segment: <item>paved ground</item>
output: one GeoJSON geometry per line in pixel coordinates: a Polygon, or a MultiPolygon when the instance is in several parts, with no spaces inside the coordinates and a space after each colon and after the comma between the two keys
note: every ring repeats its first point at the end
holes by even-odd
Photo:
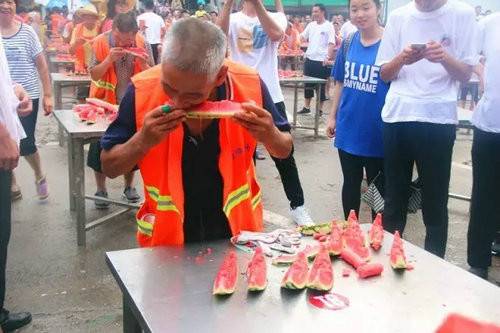
{"type": "MultiPolygon", "coordinates": [[[[57,130],[53,119],[40,116],[38,136],[43,161],[51,189],[50,199],[45,203],[39,203],[34,197],[33,175],[24,160],[17,171],[24,198],[13,205],[13,233],[9,255],[7,304],[11,310],[30,310],[34,316],[34,323],[22,332],[121,332],[121,294],[104,262],[104,252],[135,247],[134,235],[135,229],[133,214],[124,215],[107,225],[96,228],[87,234],[87,248],[76,247],[76,234],[68,207],[67,152],[55,144],[57,130]]],[[[310,131],[296,130],[294,134],[297,161],[306,198],[306,203],[315,221],[327,221],[341,215],[340,189],[342,179],[337,153],[332,149],[330,141],[323,137],[315,140],[310,131]]],[[[265,226],[270,230],[277,224],[291,225],[286,218],[275,218],[281,216],[288,217],[288,205],[276,170],[271,159],[258,163],[259,176],[263,187],[265,207],[271,213],[265,226]]],[[[465,268],[466,231],[468,222],[468,203],[450,199],[450,233],[446,260],[465,268]]],[[[470,152],[471,136],[464,133],[459,133],[455,148],[451,191],[468,196],[471,186],[470,152]]],[[[424,232],[421,215],[410,215],[405,238],[421,246],[424,232]]],[[[123,182],[118,179],[109,183],[111,196],[119,198],[123,182]]],[[[500,260],[496,259],[491,274],[491,282],[500,281],[500,260]]],[[[91,173],[87,170],[86,182],[88,193],[94,189],[91,173]]],[[[360,217],[362,221],[368,221],[369,213],[365,206],[360,217]]],[[[99,217],[90,203],[87,208],[89,216],[99,217]]],[[[312,122],[312,116],[299,118],[302,123],[312,122]]],[[[289,91],[286,99],[291,101],[289,91]]]]}

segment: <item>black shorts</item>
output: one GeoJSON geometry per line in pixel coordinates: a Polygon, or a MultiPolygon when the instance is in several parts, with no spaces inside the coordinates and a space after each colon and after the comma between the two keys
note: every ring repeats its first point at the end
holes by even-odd
{"type": "MultiPolygon", "coordinates": [[[[331,67],[323,66],[323,61],[314,61],[306,58],[304,65],[304,75],[324,79],[328,79],[331,73],[331,67]]],[[[305,84],[304,97],[306,98],[310,98],[314,97],[314,91],[316,84],[305,84]]],[[[326,101],[325,88],[325,84],[322,84],[320,91],[320,101],[326,101]]]]}
{"type": "Polygon", "coordinates": [[[90,145],[87,158],[87,166],[97,172],[102,173],[101,160],[100,156],[102,149],[100,143],[101,142],[91,142],[90,145]]]}
{"type": "Polygon", "coordinates": [[[21,123],[26,134],[26,138],[22,139],[20,142],[20,156],[28,156],[34,154],[37,150],[35,136],[35,131],[37,120],[39,104],[39,99],[33,99],[32,102],[33,108],[32,112],[28,115],[24,117],[20,117],[21,123]]]}
{"type": "Polygon", "coordinates": [[[469,83],[461,84],[460,89],[461,87],[461,96],[460,100],[462,101],[466,101],[468,93],[470,92],[473,101],[477,103],[479,100],[479,82],[467,82],[469,83]]]}

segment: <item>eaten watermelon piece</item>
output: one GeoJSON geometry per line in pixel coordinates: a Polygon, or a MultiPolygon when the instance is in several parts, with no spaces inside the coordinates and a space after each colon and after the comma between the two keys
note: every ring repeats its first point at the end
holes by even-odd
{"type": "Polygon", "coordinates": [[[97,98],[86,98],[86,102],[89,104],[97,106],[102,108],[110,112],[118,112],[119,106],[119,105],[112,104],[97,98]]]}
{"type": "Polygon", "coordinates": [[[356,269],[357,273],[360,278],[365,279],[370,277],[379,276],[383,271],[383,267],[384,266],[379,263],[367,263],[369,264],[364,264],[359,267],[356,269]]]}
{"type": "Polygon", "coordinates": [[[213,295],[229,295],[234,293],[236,287],[238,274],[237,257],[235,251],[230,251],[226,256],[223,261],[221,265],[214,281],[213,290],[213,295]]]}
{"type": "Polygon", "coordinates": [[[336,223],[332,222],[331,225],[331,232],[327,240],[327,245],[326,245],[330,255],[332,256],[336,256],[340,255],[341,252],[344,247],[343,234],[343,232],[341,228],[336,223]]]}
{"type": "Polygon", "coordinates": [[[255,251],[254,255],[252,259],[249,263],[247,268],[247,272],[248,291],[261,291],[265,289],[267,285],[267,268],[265,259],[263,253],[262,248],[257,247],[255,251]]]}
{"type": "Polygon", "coordinates": [[[356,269],[366,263],[366,261],[357,254],[351,250],[352,249],[345,247],[342,251],[340,255],[340,256],[344,261],[352,266],[356,269]]]}
{"type": "MultiPolygon", "coordinates": [[[[272,260],[272,264],[277,266],[286,265],[290,265],[295,262],[298,258],[298,254],[293,254],[295,255],[281,255],[272,260]]],[[[303,251],[302,251],[306,256],[307,259],[311,260],[315,258],[315,257],[318,253],[320,249],[319,245],[310,246],[312,245],[307,245],[303,251]]]]}
{"type": "Polygon", "coordinates": [[[322,247],[314,260],[308,276],[307,287],[311,289],[322,291],[327,291],[333,288],[333,269],[328,250],[324,247],[322,247]]]}
{"type": "Polygon", "coordinates": [[[233,117],[236,112],[244,111],[240,103],[235,102],[226,100],[214,102],[212,101],[206,101],[188,110],[187,115],[188,118],[203,119],[230,118],[233,117]]]}
{"type": "Polygon", "coordinates": [[[390,254],[390,263],[392,268],[396,270],[404,270],[408,268],[408,266],[403,245],[403,242],[400,236],[399,231],[395,231],[394,236],[393,242],[390,254]]]}
{"type": "Polygon", "coordinates": [[[284,276],[281,283],[281,288],[294,289],[303,289],[306,287],[308,275],[308,260],[304,252],[299,252],[296,259],[287,271],[284,276]]]}
{"type": "Polygon", "coordinates": [[[382,224],[382,214],[378,213],[371,227],[368,235],[370,244],[372,248],[376,251],[377,251],[382,247],[384,235],[384,232],[382,224]]]}
{"type": "Polygon", "coordinates": [[[147,60],[149,56],[145,49],[137,47],[126,47],[128,48],[124,48],[124,51],[133,55],[133,56],[142,58],[146,60],[147,60]]]}

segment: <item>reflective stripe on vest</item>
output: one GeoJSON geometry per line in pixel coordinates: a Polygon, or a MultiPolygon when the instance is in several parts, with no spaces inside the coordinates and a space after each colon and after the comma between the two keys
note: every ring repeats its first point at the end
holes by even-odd
{"type": "Polygon", "coordinates": [[[226,202],[223,208],[223,210],[228,218],[230,214],[232,209],[245,200],[249,199],[250,197],[250,188],[248,184],[246,184],[235,190],[229,194],[226,202]]]}
{"type": "Polygon", "coordinates": [[[255,210],[257,206],[261,203],[262,195],[260,189],[259,191],[252,199],[252,208],[255,210]]]}
{"type": "Polygon", "coordinates": [[[114,92],[116,88],[116,86],[110,82],[107,82],[103,80],[100,80],[96,81],[92,80],[92,83],[98,88],[109,90],[113,91],[114,92]]]}
{"type": "Polygon", "coordinates": [[[173,201],[171,196],[167,195],[160,195],[159,191],[160,190],[152,186],[145,186],[148,193],[151,199],[156,202],[157,206],[156,209],[159,211],[174,211],[178,213],[180,213],[173,201]]]}
{"type": "Polygon", "coordinates": [[[137,219],[138,231],[146,235],[151,237],[152,235],[153,228],[153,224],[149,222],[139,219],[137,219]]]}

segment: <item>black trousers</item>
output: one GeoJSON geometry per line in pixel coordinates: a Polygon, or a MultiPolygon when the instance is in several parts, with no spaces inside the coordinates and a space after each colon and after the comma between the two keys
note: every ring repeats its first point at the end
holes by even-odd
{"type": "Polygon", "coordinates": [[[153,58],[154,60],[154,64],[158,64],[159,63],[158,60],[159,60],[158,57],[159,56],[158,47],[160,44],[150,44],[152,51],[153,58]]]}
{"type": "Polygon", "coordinates": [[[491,265],[491,245],[496,236],[496,233],[500,228],[500,133],[493,133],[485,132],[476,128],[474,132],[472,151],[473,175],[473,183],[468,234],[468,246],[467,250],[468,260],[468,264],[473,267],[486,268],[491,265]]]}
{"type": "MultiPolygon", "coordinates": [[[[301,185],[295,160],[293,150],[288,158],[284,159],[280,159],[272,157],[280,176],[284,189],[286,195],[292,209],[304,205],[304,197],[303,190],[301,185]]],[[[286,111],[284,102],[280,102],[275,104],[277,111],[281,114],[284,119],[287,119],[286,111]]]]}
{"type": "Polygon", "coordinates": [[[0,171],[0,312],[3,308],[5,299],[6,272],[7,252],[11,231],[11,201],[10,194],[12,173],[9,171],[0,171]]]}
{"type": "MultiPolygon", "coordinates": [[[[319,78],[326,79],[330,76],[331,72],[331,68],[327,67],[328,66],[323,66],[323,62],[319,61],[314,61],[306,58],[304,64],[304,75],[319,78]]],[[[306,98],[310,98],[314,97],[314,93],[316,85],[314,84],[305,84],[304,97],[306,98]]],[[[322,84],[320,91],[320,101],[325,101],[326,99],[325,88],[325,84],[322,84]]]]}
{"type": "Polygon", "coordinates": [[[409,188],[411,180],[414,162],[416,163],[422,192],[422,210],[424,223],[426,227],[425,250],[444,258],[446,248],[448,229],[448,197],[452,152],[456,134],[456,126],[452,125],[415,122],[403,122],[401,123],[384,123],[383,136],[385,157],[384,161],[385,187],[384,227],[390,232],[398,231],[403,232],[406,224],[408,201],[410,192],[409,188]]]}
{"type": "MultiPolygon", "coordinates": [[[[355,210],[357,215],[359,214],[361,191],[361,183],[363,179],[363,168],[366,172],[367,180],[369,184],[383,171],[383,158],[366,157],[354,155],[340,149],[338,151],[343,175],[342,198],[342,202],[345,219],[347,220],[350,210],[355,210]]],[[[379,188],[379,190],[383,196],[383,188],[379,188]]],[[[372,211],[372,218],[376,213],[372,211]]],[[[383,177],[382,173],[379,177],[383,177]]]]}

